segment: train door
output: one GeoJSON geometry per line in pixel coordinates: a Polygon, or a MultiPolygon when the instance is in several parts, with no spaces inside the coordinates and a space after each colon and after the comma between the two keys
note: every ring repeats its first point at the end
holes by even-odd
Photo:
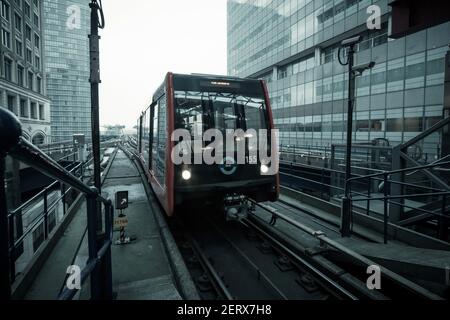
{"type": "Polygon", "coordinates": [[[137,127],[137,132],[138,150],[138,154],[141,154],[142,152],[142,134],[143,116],[141,116],[140,118],[139,116],[137,127]]]}
{"type": "Polygon", "coordinates": [[[163,188],[165,188],[166,182],[166,148],[168,144],[167,137],[168,139],[167,130],[167,114],[166,116],[167,109],[166,96],[162,95],[152,106],[151,111],[151,153],[150,170],[157,183],[163,188]]]}
{"type": "Polygon", "coordinates": [[[153,170],[154,150],[154,142],[155,136],[154,131],[155,129],[154,124],[155,104],[153,103],[150,107],[148,111],[149,117],[148,121],[149,123],[149,156],[148,169],[151,173],[153,170]]]}

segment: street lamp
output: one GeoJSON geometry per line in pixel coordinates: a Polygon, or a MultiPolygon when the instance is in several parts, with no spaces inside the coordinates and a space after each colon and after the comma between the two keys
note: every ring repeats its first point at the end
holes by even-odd
{"type": "Polygon", "coordinates": [[[346,157],[345,182],[345,187],[344,196],[342,200],[341,225],[341,235],[344,237],[349,237],[351,230],[351,209],[350,200],[348,192],[349,183],[348,182],[351,177],[351,160],[352,144],[353,122],[353,113],[355,98],[356,77],[362,75],[364,71],[372,69],[375,65],[374,61],[356,66],[354,66],[355,45],[360,42],[361,38],[359,35],[342,41],[338,56],[339,63],[344,66],[348,65],[349,80],[348,97],[347,124],[347,134],[346,157]],[[341,58],[341,53],[343,49],[348,49],[348,58],[346,62],[343,62],[341,58]]]}

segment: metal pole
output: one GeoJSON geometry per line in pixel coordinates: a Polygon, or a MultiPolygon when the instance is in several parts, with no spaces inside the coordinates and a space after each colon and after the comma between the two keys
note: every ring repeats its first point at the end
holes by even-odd
{"type": "Polygon", "coordinates": [[[448,220],[449,218],[446,213],[447,205],[447,195],[444,195],[443,197],[441,211],[441,216],[439,217],[438,230],[438,238],[444,241],[447,241],[448,233],[448,220]]]}
{"type": "MultiPolygon", "coordinates": [[[[102,278],[102,300],[112,300],[113,298],[112,272],[111,246],[109,246],[102,259],[100,265],[101,272],[102,278]]],[[[105,207],[105,225],[104,244],[108,241],[112,241],[113,227],[113,222],[114,210],[111,200],[105,207]]]]}
{"type": "Polygon", "coordinates": [[[388,212],[388,203],[389,189],[388,174],[386,173],[384,173],[384,206],[383,210],[384,216],[384,244],[387,244],[388,242],[388,217],[389,219],[388,212]]]}
{"type": "MultiPolygon", "coordinates": [[[[89,263],[97,261],[98,250],[97,227],[97,212],[98,208],[97,199],[98,192],[97,192],[96,188],[92,188],[91,194],[86,195],[87,207],[88,236],[88,241],[89,263]]],[[[90,280],[91,300],[101,300],[101,269],[98,263],[90,275],[90,280]]]]}
{"type": "Polygon", "coordinates": [[[91,86],[91,109],[92,119],[91,117],[92,125],[92,145],[94,169],[94,185],[101,195],[100,157],[100,141],[99,108],[99,96],[100,70],[99,39],[100,39],[98,31],[99,29],[99,6],[96,0],[92,0],[90,4],[91,12],[91,34],[89,35],[90,43],[90,80],[91,86]]]}
{"type": "Polygon", "coordinates": [[[346,162],[344,196],[341,217],[341,235],[344,237],[349,237],[351,232],[351,207],[349,197],[349,182],[348,182],[351,177],[351,160],[352,144],[353,122],[353,110],[355,95],[355,81],[356,77],[353,70],[354,62],[355,44],[349,46],[348,59],[349,74],[348,93],[347,127],[346,162]]]}
{"type": "Polygon", "coordinates": [[[11,298],[10,266],[9,243],[9,239],[8,220],[7,215],[8,215],[6,194],[5,183],[5,172],[6,168],[5,159],[6,155],[2,152],[0,154],[0,300],[10,300],[11,298]]]}
{"type": "Polygon", "coordinates": [[[10,263],[11,257],[9,251],[9,246],[14,244],[9,244],[9,233],[7,199],[5,183],[5,179],[6,163],[5,159],[10,149],[19,143],[22,132],[20,121],[18,119],[13,113],[6,109],[0,107],[0,192],[0,300],[11,300],[11,294],[10,263]]]}
{"type": "Polygon", "coordinates": [[[353,70],[354,62],[354,52],[355,54],[354,45],[352,45],[349,48],[348,58],[349,56],[349,79],[348,99],[347,122],[347,134],[346,157],[346,184],[345,188],[347,191],[347,182],[351,177],[351,159],[352,145],[353,123],[353,112],[355,96],[355,82],[356,78],[355,74],[353,70]]]}
{"type": "MultiPolygon", "coordinates": [[[[104,22],[103,11],[100,0],[100,5],[97,0],[91,0],[90,6],[91,10],[91,34],[89,35],[90,45],[90,73],[91,93],[91,112],[92,116],[91,120],[92,132],[92,148],[94,172],[94,185],[100,195],[102,194],[101,187],[101,170],[100,163],[101,159],[100,146],[100,134],[99,111],[99,84],[101,83],[100,76],[100,63],[99,42],[100,38],[99,33],[99,28],[104,28],[104,22]],[[102,21],[98,18],[100,13],[102,21]]],[[[97,230],[99,234],[98,242],[99,248],[101,245],[102,219],[101,206],[99,205],[96,211],[97,215],[97,230]]]]}
{"type": "MultiPolygon", "coordinates": [[[[17,216],[21,216],[23,212],[20,211],[10,214],[9,221],[9,241],[10,253],[9,251],[10,257],[9,255],[10,262],[10,280],[13,284],[16,278],[16,272],[15,261],[16,257],[15,234],[15,220],[17,216]]],[[[23,241],[22,244],[23,246],[23,241]]]]}
{"type": "Polygon", "coordinates": [[[49,189],[45,188],[43,196],[44,198],[44,239],[47,240],[49,236],[49,232],[48,217],[48,190],[49,189]]]}

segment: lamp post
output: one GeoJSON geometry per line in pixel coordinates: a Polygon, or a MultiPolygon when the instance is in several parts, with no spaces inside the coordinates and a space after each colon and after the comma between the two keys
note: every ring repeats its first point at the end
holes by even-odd
{"type": "Polygon", "coordinates": [[[347,135],[345,173],[345,183],[344,196],[342,200],[341,225],[341,235],[344,237],[349,237],[351,232],[351,204],[349,192],[349,180],[352,176],[351,171],[352,133],[353,135],[353,114],[355,99],[356,77],[361,76],[364,71],[372,69],[375,65],[375,62],[372,62],[354,67],[354,57],[356,44],[360,42],[361,38],[359,35],[342,41],[338,56],[340,64],[344,66],[348,65],[348,98],[347,121],[347,135]],[[341,60],[341,49],[348,49],[348,59],[346,63],[341,60]]]}

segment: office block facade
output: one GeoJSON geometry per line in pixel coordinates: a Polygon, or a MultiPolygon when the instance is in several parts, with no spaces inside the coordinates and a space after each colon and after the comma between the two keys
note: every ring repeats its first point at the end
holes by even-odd
{"type": "Polygon", "coordinates": [[[45,39],[44,37],[46,62],[45,69],[47,76],[47,91],[52,103],[51,115],[52,133],[52,142],[71,141],[74,134],[84,134],[90,140],[91,132],[90,88],[89,79],[89,41],[88,36],[90,24],[89,2],[82,0],[43,0],[45,39]]]}
{"type": "Polygon", "coordinates": [[[22,123],[23,137],[38,145],[48,142],[50,135],[50,101],[46,96],[45,77],[43,66],[44,59],[43,55],[42,8],[41,0],[0,0],[0,28],[1,32],[0,59],[1,72],[0,77],[0,106],[8,109],[16,114],[22,123]]]}
{"type": "MultiPolygon", "coordinates": [[[[341,40],[361,34],[362,39],[357,48],[356,65],[375,60],[376,66],[357,79],[356,90],[356,104],[354,116],[354,140],[359,143],[369,143],[377,139],[385,139],[393,146],[408,140],[430,127],[442,118],[444,93],[445,56],[450,45],[450,23],[446,23],[394,40],[389,38],[390,8],[387,0],[228,0],[228,73],[234,76],[263,78],[267,80],[276,124],[280,131],[280,143],[284,146],[303,146],[326,147],[345,142],[348,82],[348,68],[341,65],[337,59],[341,40]],[[371,30],[366,24],[372,12],[367,8],[374,5],[381,10],[380,28],[371,30]]],[[[341,52],[341,60],[346,60],[345,52],[341,52]]]]}

